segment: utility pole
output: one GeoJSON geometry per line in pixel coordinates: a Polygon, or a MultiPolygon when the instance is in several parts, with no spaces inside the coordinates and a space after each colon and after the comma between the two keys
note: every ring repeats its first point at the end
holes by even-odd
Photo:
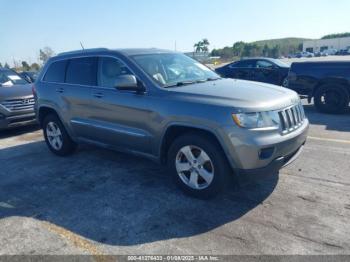
{"type": "Polygon", "coordinates": [[[175,39],[174,50],[177,51],[177,43],[175,39]]]}

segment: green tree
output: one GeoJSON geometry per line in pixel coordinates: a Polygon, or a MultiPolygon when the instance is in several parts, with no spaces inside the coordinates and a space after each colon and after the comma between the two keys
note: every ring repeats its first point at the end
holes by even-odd
{"type": "Polygon", "coordinates": [[[210,43],[209,43],[208,39],[204,38],[204,39],[194,44],[194,49],[196,53],[203,52],[207,52],[209,51],[209,47],[210,43]]]}
{"type": "Polygon", "coordinates": [[[47,60],[54,55],[54,51],[49,47],[48,46],[44,47],[45,48],[39,50],[39,60],[42,61],[43,64],[46,63],[47,60]]]}
{"type": "Polygon", "coordinates": [[[266,43],[263,48],[263,52],[262,50],[263,54],[263,56],[266,57],[268,57],[270,52],[270,49],[266,43]]]}
{"type": "Polygon", "coordinates": [[[281,54],[280,49],[281,48],[277,45],[273,47],[271,51],[271,56],[274,58],[278,58],[281,54]]]}
{"type": "Polygon", "coordinates": [[[30,70],[35,71],[39,71],[40,69],[40,67],[38,63],[32,63],[30,67],[30,70]]]}
{"type": "Polygon", "coordinates": [[[238,57],[242,56],[244,49],[244,48],[246,44],[243,42],[242,41],[234,43],[232,47],[233,55],[236,56],[240,56],[238,57]]]}
{"type": "Polygon", "coordinates": [[[29,71],[30,70],[30,66],[29,65],[26,61],[22,61],[22,70],[25,71],[29,71]]]}
{"type": "Polygon", "coordinates": [[[0,64],[0,68],[3,67],[1,63],[0,64]]]}
{"type": "Polygon", "coordinates": [[[345,33],[331,34],[323,36],[321,39],[332,39],[337,38],[350,37],[350,32],[347,32],[345,33]]]}
{"type": "Polygon", "coordinates": [[[4,66],[5,67],[3,68],[10,69],[10,67],[8,63],[6,62],[4,66]]]}

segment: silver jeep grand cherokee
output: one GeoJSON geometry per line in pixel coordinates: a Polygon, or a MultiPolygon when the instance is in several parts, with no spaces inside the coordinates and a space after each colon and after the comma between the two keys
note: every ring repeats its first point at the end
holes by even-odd
{"type": "Polygon", "coordinates": [[[227,184],[226,180],[231,173],[242,175],[253,173],[262,175],[277,171],[295,159],[305,143],[309,124],[298,96],[295,92],[278,86],[248,81],[221,78],[215,73],[201,64],[182,54],[158,49],[124,49],[118,50],[93,49],[63,53],[50,59],[37,79],[35,92],[37,117],[43,128],[45,139],[50,150],[56,154],[62,156],[72,153],[78,143],[87,142],[121,151],[135,153],[167,164],[176,182],[185,192],[197,197],[207,198],[216,194],[227,184]]]}

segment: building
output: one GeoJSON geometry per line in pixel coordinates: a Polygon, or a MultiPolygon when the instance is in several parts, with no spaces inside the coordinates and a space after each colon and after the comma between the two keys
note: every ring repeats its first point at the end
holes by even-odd
{"type": "Polygon", "coordinates": [[[350,49],[350,37],[346,37],[342,38],[326,39],[310,40],[306,41],[303,44],[303,51],[312,52],[312,53],[317,52],[321,52],[328,49],[335,49],[339,50],[344,49],[350,49]]]}

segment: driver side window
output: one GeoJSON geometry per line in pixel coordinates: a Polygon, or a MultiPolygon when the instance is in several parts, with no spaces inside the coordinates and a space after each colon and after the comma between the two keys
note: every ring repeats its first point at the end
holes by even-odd
{"type": "Polygon", "coordinates": [[[128,75],[132,74],[130,70],[126,67],[126,65],[117,59],[116,58],[108,57],[100,57],[99,60],[98,81],[98,86],[113,88],[115,87],[118,77],[122,75],[128,75]]]}

